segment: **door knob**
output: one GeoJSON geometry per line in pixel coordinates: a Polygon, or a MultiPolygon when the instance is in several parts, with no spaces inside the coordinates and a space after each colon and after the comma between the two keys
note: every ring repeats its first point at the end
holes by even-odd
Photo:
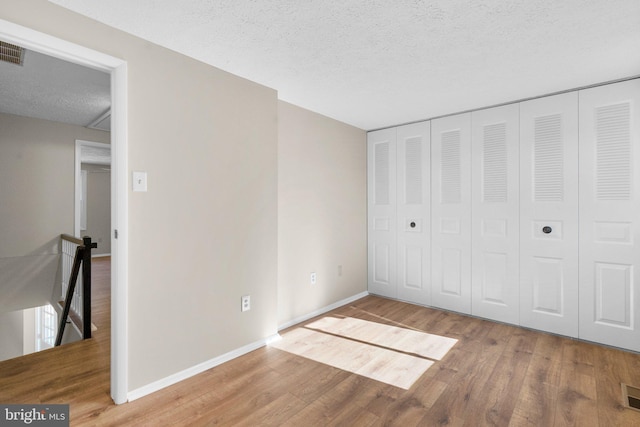
{"type": "Polygon", "coordinates": [[[542,229],[543,233],[548,234],[552,232],[552,228],[549,226],[544,226],[542,229]]]}

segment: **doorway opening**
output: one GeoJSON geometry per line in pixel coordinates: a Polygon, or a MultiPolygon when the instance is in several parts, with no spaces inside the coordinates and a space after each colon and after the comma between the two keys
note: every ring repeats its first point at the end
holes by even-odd
{"type": "Polygon", "coordinates": [[[111,179],[111,307],[111,396],[117,404],[126,402],[128,389],[127,378],[127,243],[128,235],[127,210],[127,100],[127,63],[120,59],[4,20],[0,20],[0,39],[8,43],[36,52],[110,74],[111,90],[111,142],[112,154],[111,179]]]}

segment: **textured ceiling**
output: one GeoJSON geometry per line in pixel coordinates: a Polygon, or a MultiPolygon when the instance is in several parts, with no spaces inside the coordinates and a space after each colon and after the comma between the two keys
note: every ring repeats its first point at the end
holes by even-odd
{"type": "Polygon", "coordinates": [[[110,78],[109,74],[84,67],[31,51],[25,51],[23,66],[0,61],[0,113],[19,115],[84,126],[88,126],[110,109],[110,78]]]}
{"type": "Polygon", "coordinates": [[[277,90],[281,99],[365,129],[372,129],[520,99],[640,74],[640,1],[636,0],[345,0],[302,1],[298,0],[139,0],[49,0],[107,24],[277,90]]]}

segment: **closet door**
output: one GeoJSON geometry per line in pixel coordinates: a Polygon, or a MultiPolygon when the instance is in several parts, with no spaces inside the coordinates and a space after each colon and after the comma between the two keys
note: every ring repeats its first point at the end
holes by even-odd
{"type": "Polygon", "coordinates": [[[431,121],[432,131],[432,202],[432,305],[464,313],[471,313],[471,245],[470,146],[471,114],[460,114],[431,121]]]}
{"type": "Polygon", "coordinates": [[[472,169],[471,189],[472,199],[472,271],[471,275],[472,303],[471,314],[487,318],[515,324],[519,322],[519,150],[519,108],[518,103],[506,106],[477,111],[472,114],[472,142],[471,147],[472,169]]]}
{"type": "Polygon", "coordinates": [[[396,129],[392,128],[368,133],[368,222],[368,289],[370,293],[393,298],[397,298],[396,270],[396,129]]]}
{"type": "Polygon", "coordinates": [[[399,299],[425,305],[430,304],[429,268],[430,256],[430,122],[425,122],[397,127],[397,254],[398,258],[397,271],[397,295],[399,299]]]}
{"type": "Polygon", "coordinates": [[[577,92],[573,92],[520,103],[520,140],[521,144],[520,179],[520,206],[521,218],[520,241],[520,275],[521,291],[520,322],[523,326],[574,337],[578,336],[578,99],[577,92]]]}
{"type": "Polygon", "coordinates": [[[640,80],[634,80],[580,91],[580,166],[581,170],[580,195],[580,338],[633,350],[640,351],[640,276],[637,271],[640,261],[640,233],[638,229],[640,222],[640,80]]]}

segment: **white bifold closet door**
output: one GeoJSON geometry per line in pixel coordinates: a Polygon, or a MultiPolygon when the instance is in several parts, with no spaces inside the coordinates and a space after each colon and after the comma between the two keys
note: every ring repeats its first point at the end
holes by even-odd
{"type": "Polygon", "coordinates": [[[472,112],[471,172],[472,222],[472,263],[471,284],[472,291],[471,314],[487,318],[515,324],[519,323],[519,142],[519,108],[518,103],[500,107],[472,112]]]}
{"type": "Polygon", "coordinates": [[[521,149],[520,172],[520,204],[521,208],[520,247],[521,291],[520,322],[523,326],[574,337],[578,336],[578,175],[578,92],[564,94],[527,101],[520,104],[520,137],[521,149]]]}
{"type": "Polygon", "coordinates": [[[456,115],[432,120],[431,150],[432,162],[432,184],[431,188],[432,200],[432,249],[432,289],[431,298],[433,306],[464,313],[471,313],[471,170],[470,165],[471,113],[456,115]]]}
{"type": "Polygon", "coordinates": [[[396,232],[396,129],[392,128],[368,133],[368,172],[368,288],[371,293],[392,298],[397,298],[396,279],[397,275],[396,232]]]}
{"type": "Polygon", "coordinates": [[[580,165],[581,171],[580,194],[580,338],[633,350],[640,351],[640,275],[635,271],[640,262],[640,152],[640,80],[634,80],[580,91],[580,165]]]}
{"type": "Polygon", "coordinates": [[[397,146],[397,283],[397,297],[403,300],[425,305],[430,305],[430,225],[430,121],[397,127],[397,146]]]}

